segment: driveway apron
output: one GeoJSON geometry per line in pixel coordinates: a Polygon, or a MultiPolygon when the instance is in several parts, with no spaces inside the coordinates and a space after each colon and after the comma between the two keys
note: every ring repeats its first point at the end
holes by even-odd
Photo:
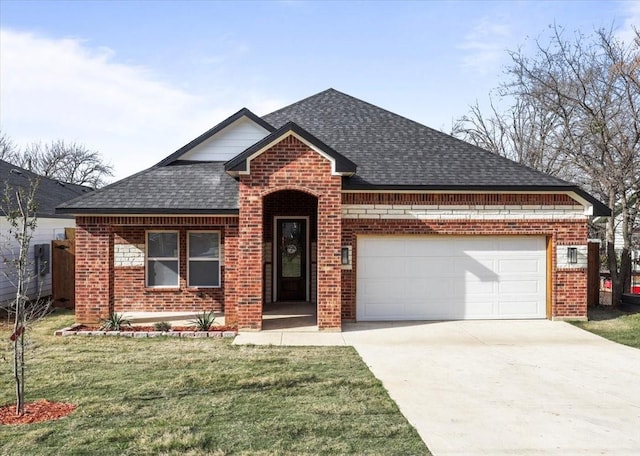
{"type": "Polygon", "coordinates": [[[401,410],[436,456],[487,455],[640,455],[640,350],[613,343],[564,322],[533,321],[481,321],[366,323],[346,324],[342,334],[346,343],[354,346],[376,377],[380,379],[401,410]]]}

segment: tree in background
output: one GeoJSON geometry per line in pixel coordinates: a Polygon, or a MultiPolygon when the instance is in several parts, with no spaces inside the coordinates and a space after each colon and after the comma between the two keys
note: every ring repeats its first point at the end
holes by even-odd
{"type": "Polygon", "coordinates": [[[84,145],[74,142],[66,142],[62,140],[56,140],[46,144],[32,143],[20,151],[8,136],[0,133],[0,158],[42,176],[61,181],[81,185],[85,185],[96,188],[106,185],[109,177],[113,176],[113,166],[105,162],[100,153],[89,149],[84,145]]]}
{"type": "Polygon", "coordinates": [[[14,164],[17,157],[17,149],[15,145],[11,139],[6,134],[0,132],[0,159],[14,164]]]}
{"type": "Polygon", "coordinates": [[[1,202],[0,215],[5,217],[9,227],[8,234],[2,236],[9,238],[0,243],[2,250],[1,258],[7,267],[4,272],[5,277],[16,290],[15,298],[7,310],[14,319],[14,330],[10,339],[12,344],[13,358],[13,368],[16,396],[16,414],[23,415],[25,403],[25,369],[26,365],[25,354],[28,348],[26,338],[28,325],[40,319],[50,311],[51,299],[41,299],[40,290],[36,290],[36,298],[28,298],[29,290],[35,280],[37,289],[37,278],[39,271],[35,270],[29,255],[29,250],[37,224],[36,210],[37,210],[36,196],[39,180],[33,180],[28,187],[17,187],[13,188],[6,185],[1,202]]]}
{"type": "Polygon", "coordinates": [[[633,43],[624,43],[614,37],[611,31],[599,30],[588,36],[577,33],[569,41],[560,26],[552,26],[547,42],[536,41],[536,54],[529,58],[522,49],[509,52],[512,62],[507,71],[508,79],[495,90],[503,101],[510,101],[512,105],[500,112],[492,103],[490,115],[483,114],[478,105],[472,106],[469,113],[454,124],[453,133],[480,146],[540,170],[580,184],[609,205],[617,216],[608,218],[606,229],[607,263],[612,277],[612,303],[619,305],[622,292],[629,291],[631,280],[631,251],[632,234],[640,225],[640,33],[636,29],[633,43]],[[615,244],[617,217],[623,241],[620,257],[616,257],[615,244]]]}

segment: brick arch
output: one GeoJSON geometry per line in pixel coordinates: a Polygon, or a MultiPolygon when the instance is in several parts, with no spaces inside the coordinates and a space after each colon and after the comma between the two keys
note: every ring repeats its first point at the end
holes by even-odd
{"type": "Polygon", "coordinates": [[[277,216],[304,216],[309,218],[309,236],[312,241],[317,240],[317,227],[319,198],[310,193],[288,188],[284,188],[267,194],[262,197],[263,227],[263,241],[270,242],[273,236],[273,219],[277,216]]]}
{"type": "Polygon", "coordinates": [[[307,187],[292,185],[283,185],[285,186],[271,187],[266,189],[261,192],[260,197],[263,198],[272,194],[283,191],[296,191],[308,194],[318,199],[320,198],[321,192],[311,189],[307,187]]]}

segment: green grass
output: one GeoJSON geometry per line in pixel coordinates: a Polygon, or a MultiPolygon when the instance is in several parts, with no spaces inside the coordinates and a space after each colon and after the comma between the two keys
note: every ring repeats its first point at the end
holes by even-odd
{"type": "Polygon", "coordinates": [[[640,313],[632,314],[609,308],[601,307],[589,308],[588,315],[589,321],[585,322],[574,322],[575,325],[581,328],[613,341],[636,348],[640,348],[640,313]]]}
{"type": "MultiPolygon", "coordinates": [[[[75,403],[79,408],[68,417],[57,421],[19,426],[0,426],[0,455],[44,454],[95,455],[298,455],[302,454],[415,455],[430,454],[415,430],[400,413],[397,407],[351,347],[280,347],[232,346],[228,340],[159,338],[137,339],[102,337],[53,337],[52,332],[72,322],[72,317],[68,314],[50,316],[35,327],[31,334],[31,348],[27,376],[27,402],[42,399],[75,403]]],[[[14,403],[10,352],[7,347],[2,354],[4,360],[0,373],[0,404],[14,403]]],[[[0,328],[0,338],[6,341],[9,334],[7,326],[0,328]]]]}

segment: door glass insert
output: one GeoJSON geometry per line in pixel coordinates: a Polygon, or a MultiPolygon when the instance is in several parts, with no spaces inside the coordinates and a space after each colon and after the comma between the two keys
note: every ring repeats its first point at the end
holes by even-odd
{"type": "Polygon", "coordinates": [[[302,253],[303,245],[301,222],[290,221],[292,222],[282,222],[280,245],[281,259],[281,276],[287,278],[296,278],[302,276],[302,253]]]}

